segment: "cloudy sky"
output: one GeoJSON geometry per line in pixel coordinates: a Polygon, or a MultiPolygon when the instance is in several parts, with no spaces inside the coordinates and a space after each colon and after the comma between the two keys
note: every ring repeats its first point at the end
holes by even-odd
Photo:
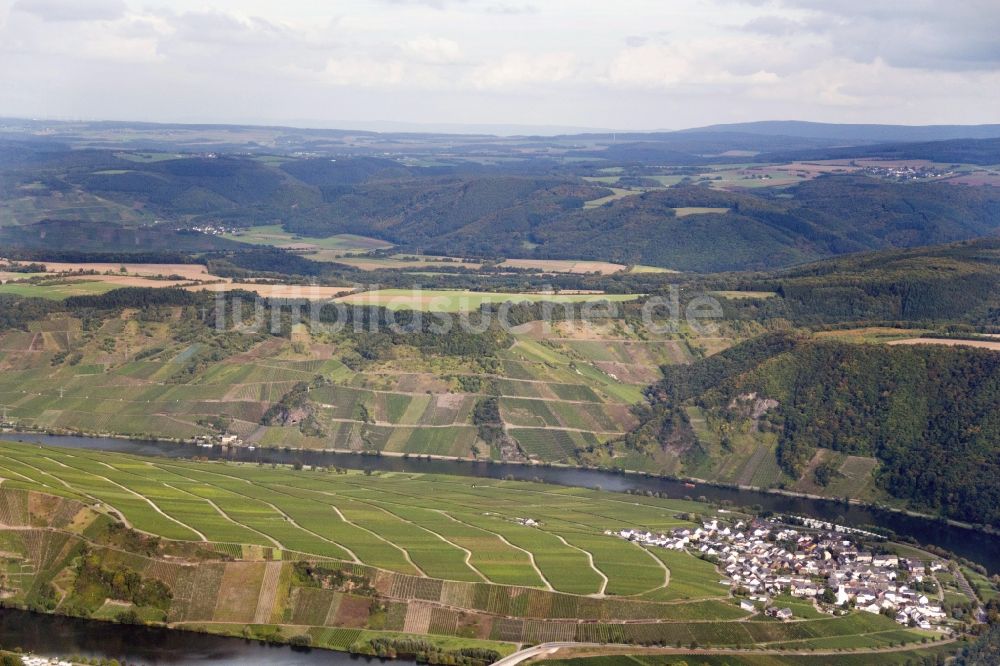
{"type": "Polygon", "coordinates": [[[0,116],[167,121],[281,123],[333,127],[408,123],[658,129],[763,119],[923,124],[1000,122],[1000,2],[996,0],[561,0],[167,0],[0,0],[0,116]]]}

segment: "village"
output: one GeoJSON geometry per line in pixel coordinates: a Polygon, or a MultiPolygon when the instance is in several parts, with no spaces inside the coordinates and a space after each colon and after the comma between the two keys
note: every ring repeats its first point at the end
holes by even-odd
{"type": "Polygon", "coordinates": [[[948,616],[939,604],[932,572],[944,569],[944,562],[901,558],[893,554],[877,554],[860,550],[848,536],[854,530],[814,520],[809,526],[821,530],[815,532],[799,531],[771,519],[748,522],[740,520],[730,525],[711,520],[695,528],[678,528],[667,534],[627,529],[609,534],[644,545],[684,551],[716,563],[727,579],[719,580],[741,596],[740,607],[749,612],[764,610],[766,615],[783,620],[793,619],[793,610],[774,605],[774,598],[783,594],[813,601],[826,612],[836,614],[852,607],[866,612],[891,616],[901,625],[925,629],[942,629],[948,616]]]}
{"type": "Polygon", "coordinates": [[[948,178],[955,175],[955,171],[934,165],[914,165],[903,164],[899,165],[877,166],[866,166],[861,170],[865,175],[901,181],[907,181],[948,178]]]}
{"type": "Polygon", "coordinates": [[[31,655],[26,655],[21,657],[21,660],[24,666],[74,666],[72,661],[50,657],[31,655]]]}
{"type": "Polygon", "coordinates": [[[240,448],[245,448],[250,451],[256,450],[255,446],[247,443],[236,435],[228,434],[218,434],[214,435],[201,435],[194,437],[192,441],[200,448],[213,448],[220,445],[223,449],[240,448]]]}

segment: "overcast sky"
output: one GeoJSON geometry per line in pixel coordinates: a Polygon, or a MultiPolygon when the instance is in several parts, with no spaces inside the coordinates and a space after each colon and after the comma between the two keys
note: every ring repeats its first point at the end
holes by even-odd
{"type": "Polygon", "coordinates": [[[331,127],[385,122],[655,129],[766,119],[919,124],[1000,122],[1000,0],[479,0],[205,0],[0,0],[0,116],[200,122],[282,123],[331,127]]]}

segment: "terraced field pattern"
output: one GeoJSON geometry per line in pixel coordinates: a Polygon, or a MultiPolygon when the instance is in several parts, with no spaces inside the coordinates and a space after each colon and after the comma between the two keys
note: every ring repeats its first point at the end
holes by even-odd
{"type": "MultiPolygon", "coordinates": [[[[352,349],[345,340],[314,337],[302,325],[288,337],[269,337],[248,348],[222,352],[206,343],[204,331],[178,332],[186,315],[175,309],[156,322],[129,311],[94,324],[62,315],[33,323],[29,330],[0,333],[0,403],[7,418],[22,427],[83,433],[184,439],[227,431],[254,445],[500,459],[501,449],[479,440],[472,416],[477,401],[489,395],[497,396],[504,425],[526,459],[549,462],[571,459],[577,451],[622,435],[637,422],[630,408],[643,400],[642,389],[660,376],[660,364],[689,362],[693,357],[691,343],[680,336],[654,337],[621,321],[586,326],[557,321],[549,331],[534,323],[515,330],[509,346],[488,360],[426,353],[401,345],[391,359],[349,366],[352,349]],[[308,394],[311,429],[293,418],[264,421],[266,411],[302,382],[320,383],[308,394]]],[[[714,343],[722,348],[733,341],[723,337],[714,343]]]]}
{"type": "Polygon", "coordinates": [[[0,558],[6,603],[108,619],[129,608],[145,619],[191,629],[245,635],[310,636],[314,645],[349,650],[377,636],[418,635],[468,646],[493,646],[501,655],[520,645],[556,640],[717,645],[818,645],[864,634],[866,641],[918,642],[922,634],[903,629],[887,618],[860,613],[835,618],[808,611],[791,623],[768,621],[740,610],[714,566],[687,553],[653,553],[636,544],[605,534],[605,530],[635,527],[663,530],[687,524],[692,512],[713,512],[708,505],[529,483],[429,475],[381,474],[158,459],[0,442],[0,558]],[[92,580],[84,585],[81,559],[95,557],[112,575],[134,573],[143,586],[154,580],[170,591],[153,607],[114,597],[92,580]]]}

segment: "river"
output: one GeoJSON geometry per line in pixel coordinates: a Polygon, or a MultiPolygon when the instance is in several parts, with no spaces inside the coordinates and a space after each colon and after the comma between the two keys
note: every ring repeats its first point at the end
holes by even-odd
{"type": "MultiPolygon", "coordinates": [[[[78,657],[116,659],[122,663],[141,665],[199,664],[210,666],[339,666],[385,663],[385,661],[325,650],[298,649],[287,646],[269,645],[256,641],[153,627],[124,625],[2,608],[0,612],[0,645],[9,650],[20,648],[27,652],[49,657],[78,657]]],[[[416,664],[411,660],[394,660],[400,664],[416,664]]]]}

